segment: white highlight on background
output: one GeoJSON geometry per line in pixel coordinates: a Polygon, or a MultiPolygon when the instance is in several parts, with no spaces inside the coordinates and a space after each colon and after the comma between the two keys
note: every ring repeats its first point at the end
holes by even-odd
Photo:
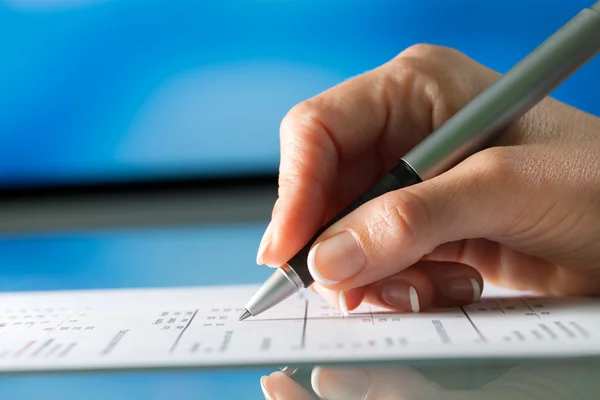
{"type": "Polygon", "coordinates": [[[10,8],[23,11],[44,11],[77,8],[94,5],[107,2],[112,0],[0,0],[0,5],[4,5],[10,8]]]}
{"type": "Polygon", "coordinates": [[[119,146],[117,157],[126,163],[178,164],[182,165],[222,163],[226,160],[238,161],[243,160],[263,162],[279,156],[279,128],[281,120],[292,106],[301,101],[313,96],[343,80],[343,76],[315,66],[294,64],[274,61],[263,61],[213,65],[175,76],[155,91],[141,108],[119,146]]]}

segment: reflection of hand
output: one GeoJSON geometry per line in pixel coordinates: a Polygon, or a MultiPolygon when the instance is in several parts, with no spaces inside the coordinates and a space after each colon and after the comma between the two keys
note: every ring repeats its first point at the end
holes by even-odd
{"type": "MultiPolygon", "coordinates": [[[[435,374],[435,370],[419,372],[407,367],[379,368],[314,368],[311,379],[312,388],[322,399],[329,400],[510,400],[582,400],[600,398],[600,362],[565,362],[561,363],[538,364],[532,365],[522,364],[512,368],[473,368],[462,373],[460,368],[447,369],[440,374],[450,376],[461,389],[447,389],[426,376],[435,374]],[[466,388],[455,381],[471,382],[485,372],[497,374],[492,380],[481,384],[471,384],[466,388]]],[[[293,380],[281,372],[277,372],[262,378],[261,384],[266,400],[315,400],[314,396],[293,380]]]]}
{"type": "MultiPolygon", "coordinates": [[[[422,310],[433,305],[460,305],[472,302],[481,292],[483,280],[514,289],[530,290],[546,294],[600,294],[599,266],[600,262],[600,146],[600,119],[548,98],[517,122],[496,145],[476,154],[441,175],[405,189],[395,191],[368,202],[322,234],[311,251],[309,261],[315,289],[335,306],[355,308],[363,301],[404,310],[422,310]]],[[[279,197],[258,254],[259,261],[276,268],[298,252],[322,224],[371,185],[403,155],[500,76],[455,50],[422,44],[410,48],[382,66],[339,85],[293,108],[282,123],[279,197]]]]}

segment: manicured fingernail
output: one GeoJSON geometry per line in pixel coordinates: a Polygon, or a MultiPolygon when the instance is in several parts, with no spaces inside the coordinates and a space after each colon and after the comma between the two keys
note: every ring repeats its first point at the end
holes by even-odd
{"type": "Polygon", "coordinates": [[[319,243],[311,249],[307,260],[310,273],[316,281],[326,285],[334,284],[353,276],[363,269],[366,264],[366,259],[365,255],[354,236],[351,232],[345,231],[319,243]]]}
{"type": "Polygon", "coordinates": [[[449,280],[445,286],[446,288],[445,292],[449,299],[460,301],[470,301],[475,302],[479,300],[481,296],[481,290],[479,282],[473,278],[461,277],[457,277],[449,280]]]}
{"type": "Polygon", "coordinates": [[[318,367],[313,370],[311,377],[311,384],[313,389],[318,396],[324,399],[333,400],[363,400],[369,391],[370,381],[369,377],[362,369],[329,368],[325,369],[318,367]]]}
{"type": "Polygon", "coordinates": [[[420,311],[420,307],[418,295],[415,288],[412,286],[410,286],[409,291],[409,297],[411,308],[414,313],[418,313],[420,311]]]}
{"type": "Polygon", "coordinates": [[[257,259],[256,261],[258,265],[264,265],[263,258],[262,258],[265,251],[271,241],[269,240],[262,243],[261,244],[258,251],[257,255],[257,259]]]}
{"type": "Polygon", "coordinates": [[[348,315],[348,309],[346,297],[344,292],[342,290],[339,294],[338,302],[339,304],[339,308],[342,314],[344,315],[348,315]]]}
{"type": "Polygon", "coordinates": [[[393,307],[411,311],[417,314],[420,310],[420,306],[418,294],[415,287],[403,281],[389,281],[382,285],[381,290],[381,297],[382,301],[393,307]]]}
{"type": "Polygon", "coordinates": [[[267,376],[263,376],[260,380],[261,388],[266,400],[273,400],[273,398],[268,391],[266,385],[267,376]]]}
{"type": "Polygon", "coordinates": [[[261,240],[257,254],[257,258],[256,261],[258,265],[260,265],[264,264],[264,263],[262,258],[265,251],[271,242],[271,237],[272,223],[269,223],[269,224],[266,229],[261,240]]]}

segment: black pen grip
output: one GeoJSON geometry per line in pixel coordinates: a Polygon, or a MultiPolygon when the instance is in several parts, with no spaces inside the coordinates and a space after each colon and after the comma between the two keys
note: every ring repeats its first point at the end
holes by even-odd
{"type": "Polygon", "coordinates": [[[308,269],[307,262],[308,254],[314,243],[323,232],[335,223],[365,203],[388,192],[396,190],[416,184],[421,182],[421,178],[404,160],[400,160],[397,166],[389,172],[386,175],[339,213],[319,230],[303,248],[291,259],[287,263],[295,272],[302,281],[306,287],[310,286],[314,281],[308,269]]]}

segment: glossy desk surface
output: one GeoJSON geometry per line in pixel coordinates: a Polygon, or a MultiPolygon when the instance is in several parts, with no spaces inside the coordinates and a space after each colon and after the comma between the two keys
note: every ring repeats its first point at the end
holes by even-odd
{"type": "MultiPolygon", "coordinates": [[[[218,226],[205,226],[201,228],[163,228],[140,230],[121,230],[51,234],[23,235],[17,238],[0,238],[0,291],[179,286],[187,286],[259,282],[269,275],[268,267],[259,267],[254,263],[257,246],[266,224],[253,224],[218,226]]],[[[63,375],[0,378],[0,399],[58,398],[115,399],[263,399],[259,384],[260,376],[271,371],[238,371],[151,373],[122,373],[63,375]]]]}
{"type": "MultiPolygon", "coordinates": [[[[183,286],[247,283],[259,283],[271,273],[267,267],[256,266],[254,262],[256,249],[266,223],[248,223],[241,224],[207,225],[199,227],[155,228],[32,234],[0,239],[0,291],[183,286]]],[[[263,399],[259,384],[260,377],[272,370],[241,370],[63,374],[51,375],[13,376],[0,378],[1,399],[25,399],[34,398],[55,399],[74,398],[97,399],[263,399]]],[[[511,397],[510,390],[498,392],[497,387],[524,387],[527,395],[518,399],[593,399],[600,392],[599,365],[594,362],[581,364],[564,361],[524,365],[494,366],[478,365],[442,366],[427,369],[426,374],[447,387],[480,387],[490,381],[494,382],[490,389],[467,397],[475,399],[502,399],[511,397]],[[542,389],[542,398],[535,393],[542,389]]],[[[463,399],[460,391],[423,399],[463,399]]],[[[421,397],[406,397],[411,400],[421,397]]]]}

